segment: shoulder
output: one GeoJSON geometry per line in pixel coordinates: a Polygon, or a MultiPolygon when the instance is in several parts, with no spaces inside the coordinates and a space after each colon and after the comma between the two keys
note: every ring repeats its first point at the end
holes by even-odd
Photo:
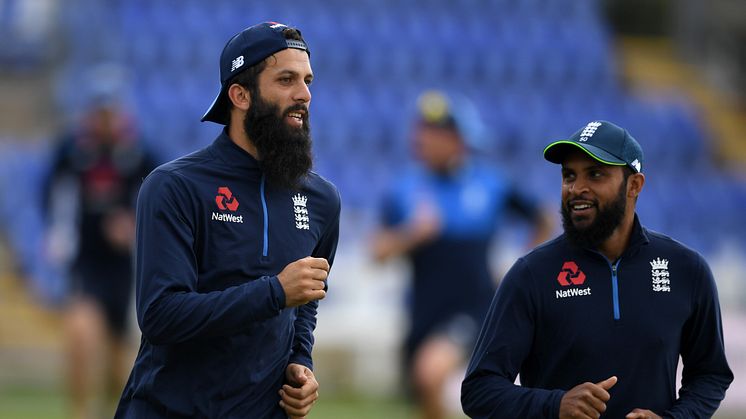
{"type": "Polygon", "coordinates": [[[142,187],[141,194],[155,193],[160,194],[165,193],[187,187],[192,173],[198,170],[201,170],[214,159],[210,153],[208,147],[165,163],[157,167],[144,179],[142,187]]]}
{"type": "Polygon", "coordinates": [[[543,264],[548,258],[552,258],[566,254],[568,251],[570,246],[565,237],[564,234],[562,234],[552,239],[537,246],[526,254],[523,258],[531,265],[543,264]]]}
{"type": "Polygon", "coordinates": [[[330,219],[338,219],[341,212],[341,199],[340,194],[337,188],[334,184],[317,173],[311,171],[304,182],[301,193],[306,193],[309,204],[321,209],[321,214],[330,219]]]}
{"type": "Polygon", "coordinates": [[[157,167],[154,172],[158,171],[163,172],[172,173],[176,175],[187,173],[191,170],[196,170],[202,165],[207,164],[216,160],[209,147],[204,148],[196,151],[173,160],[163,164],[157,167]]]}
{"type": "Polygon", "coordinates": [[[311,170],[307,178],[305,187],[311,191],[319,194],[326,200],[338,206],[340,205],[341,200],[339,192],[337,188],[333,183],[317,173],[311,170]]]}
{"type": "Polygon", "coordinates": [[[658,252],[664,252],[677,262],[685,264],[695,268],[703,266],[707,266],[707,262],[702,254],[683,243],[665,234],[647,229],[645,231],[650,242],[651,249],[658,252]]]}
{"type": "MultiPolygon", "coordinates": [[[[521,277],[523,283],[528,278],[539,278],[544,277],[548,266],[554,266],[552,262],[560,259],[568,254],[568,245],[562,234],[554,239],[544,243],[536,247],[526,254],[517,259],[506,276],[506,280],[510,276],[517,276],[521,277]]],[[[555,276],[556,272],[552,271],[555,276]]]]}

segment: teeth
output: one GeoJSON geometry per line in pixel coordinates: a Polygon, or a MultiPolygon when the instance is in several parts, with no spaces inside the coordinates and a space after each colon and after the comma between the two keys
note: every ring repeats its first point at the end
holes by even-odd
{"type": "Polygon", "coordinates": [[[591,205],[587,204],[577,204],[579,205],[574,205],[573,208],[575,210],[582,210],[587,209],[591,207],[591,205]]]}
{"type": "Polygon", "coordinates": [[[299,113],[289,113],[288,116],[298,119],[302,119],[302,115],[299,113]]]}

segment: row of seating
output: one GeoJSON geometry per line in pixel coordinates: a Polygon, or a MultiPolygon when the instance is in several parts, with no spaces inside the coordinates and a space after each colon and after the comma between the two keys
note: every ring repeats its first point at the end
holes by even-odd
{"type": "MultiPolygon", "coordinates": [[[[218,57],[227,38],[253,22],[275,20],[299,26],[311,45],[315,79],[311,117],[317,171],[337,184],[344,201],[346,218],[375,220],[379,200],[397,169],[411,163],[409,139],[416,97],[425,89],[436,88],[470,97],[484,119],[487,134],[476,143],[482,155],[515,176],[523,189],[555,208],[559,200],[559,178],[557,167],[542,160],[541,151],[548,142],[565,137],[593,119],[607,119],[624,126],[644,145],[648,184],[639,204],[640,215],[650,227],[667,232],[703,251],[715,251],[724,238],[731,237],[746,246],[746,227],[740,222],[746,202],[745,186],[712,166],[708,132],[691,103],[684,97],[638,97],[624,91],[619,80],[608,27],[602,19],[600,3],[594,0],[359,0],[315,0],[302,3],[180,0],[70,0],[70,6],[59,11],[67,53],[56,88],[61,109],[78,110],[84,106],[90,70],[102,62],[115,62],[127,70],[130,89],[119,96],[131,104],[147,143],[165,161],[209,144],[222,127],[198,121],[218,90],[218,57]]],[[[41,217],[35,200],[46,157],[43,148],[15,144],[10,138],[0,157],[0,189],[4,197],[17,196],[19,187],[27,197],[23,221],[2,223],[23,262],[31,270],[40,247],[41,217]],[[15,180],[28,179],[28,185],[15,180]]],[[[16,198],[2,199],[0,214],[13,214],[19,204],[16,198]]],[[[362,236],[358,222],[343,226],[362,236]]]]}

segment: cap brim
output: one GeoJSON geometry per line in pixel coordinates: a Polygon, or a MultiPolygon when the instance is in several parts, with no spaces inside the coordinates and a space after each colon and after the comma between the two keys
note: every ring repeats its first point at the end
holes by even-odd
{"type": "Polygon", "coordinates": [[[223,88],[221,90],[215,98],[205,114],[201,119],[202,122],[208,121],[226,125],[230,122],[228,101],[227,96],[223,88]]]}
{"type": "Polygon", "coordinates": [[[565,156],[569,150],[572,150],[571,146],[581,150],[588,154],[592,158],[604,164],[623,166],[628,164],[626,162],[595,146],[588,144],[583,144],[567,140],[561,140],[549,144],[543,151],[544,158],[552,163],[561,164],[565,156]]]}

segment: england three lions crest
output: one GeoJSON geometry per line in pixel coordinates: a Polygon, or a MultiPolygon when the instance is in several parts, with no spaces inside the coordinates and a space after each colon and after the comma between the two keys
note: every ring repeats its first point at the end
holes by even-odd
{"type": "Polygon", "coordinates": [[[310,226],[309,221],[310,223],[309,215],[307,207],[307,197],[299,193],[292,197],[294,208],[294,215],[295,225],[297,229],[305,230],[309,230],[310,226]]]}
{"type": "Polygon", "coordinates": [[[650,263],[652,270],[652,287],[654,292],[670,292],[670,278],[668,268],[668,259],[655,258],[650,263]]]}

